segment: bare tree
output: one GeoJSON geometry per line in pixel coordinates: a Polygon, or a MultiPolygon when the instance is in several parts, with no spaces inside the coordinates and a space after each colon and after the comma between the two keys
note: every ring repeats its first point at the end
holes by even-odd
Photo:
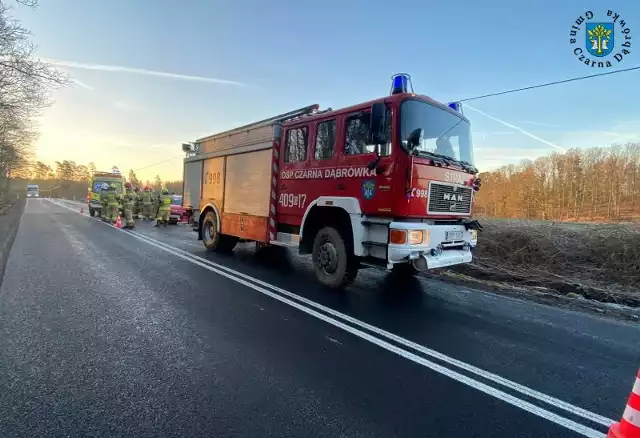
{"type": "MultiPolygon", "coordinates": [[[[5,1],[0,0],[0,195],[7,189],[8,181],[12,174],[24,174],[31,165],[32,156],[31,145],[37,137],[34,120],[43,108],[51,104],[50,93],[52,89],[69,83],[69,77],[34,57],[36,47],[31,41],[31,33],[9,15],[10,8],[5,1]]],[[[31,7],[37,7],[37,0],[16,0],[17,3],[31,7]]]]}

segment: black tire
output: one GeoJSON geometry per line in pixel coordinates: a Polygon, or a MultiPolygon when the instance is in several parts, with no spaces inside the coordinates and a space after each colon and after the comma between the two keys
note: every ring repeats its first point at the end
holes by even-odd
{"type": "Polygon", "coordinates": [[[313,267],[319,282],[332,289],[338,289],[342,288],[351,282],[356,278],[359,266],[358,260],[353,254],[339,231],[332,227],[324,227],[317,234],[314,240],[312,254],[313,267]]]}
{"type": "Polygon", "coordinates": [[[391,270],[394,275],[400,275],[405,277],[408,276],[416,276],[419,272],[413,265],[412,263],[398,263],[393,266],[391,270]]]}
{"type": "Polygon", "coordinates": [[[89,209],[90,218],[91,217],[95,217],[96,212],[97,211],[93,209],[89,209]]]}
{"type": "Polygon", "coordinates": [[[217,231],[217,221],[215,213],[211,211],[206,214],[202,222],[202,240],[206,249],[212,252],[227,253],[232,251],[238,243],[239,238],[232,236],[222,234],[217,231]]]}

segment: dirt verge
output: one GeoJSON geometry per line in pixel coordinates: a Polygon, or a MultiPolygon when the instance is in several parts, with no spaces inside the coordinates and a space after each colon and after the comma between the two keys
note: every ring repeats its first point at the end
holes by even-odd
{"type": "Polygon", "coordinates": [[[640,309],[640,227],[636,224],[609,225],[515,220],[485,220],[481,221],[485,231],[479,233],[478,245],[473,263],[454,267],[434,273],[436,277],[465,283],[484,284],[505,289],[516,295],[533,295],[544,301],[564,298],[582,303],[603,303],[608,306],[595,306],[606,309],[640,309]]]}
{"type": "Polygon", "coordinates": [[[18,200],[4,201],[0,200],[0,284],[1,284],[7,259],[12,246],[25,205],[25,199],[20,199],[18,200]]]}

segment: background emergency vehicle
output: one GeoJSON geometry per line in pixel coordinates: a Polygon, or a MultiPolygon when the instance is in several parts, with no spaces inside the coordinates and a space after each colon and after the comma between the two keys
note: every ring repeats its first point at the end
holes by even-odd
{"type": "Polygon", "coordinates": [[[124,191],[125,180],[116,166],[109,172],[97,171],[92,176],[87,198],[89,213],[92,218],[96,215],[100,216],[101,212],[100,193],[102,184],[105,183],[109,184],[116,183],[116,193],[121,195],[124,191]]]}

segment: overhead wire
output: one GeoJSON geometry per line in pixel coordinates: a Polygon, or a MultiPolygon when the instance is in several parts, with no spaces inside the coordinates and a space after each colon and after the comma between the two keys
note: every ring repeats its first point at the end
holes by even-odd
{"type": "Polygon", "coordinates": [[[481,99],[485,98],[514,93],[517,92],[546,87],[561,84],[583,80],[609,75],[637,70],[640,70],[640,65],[628,68],[598,73],[590,75],[577,77],[555,81],[524,87],[486,94],[478,96],[457,100],[457,102],[462,102],[481,99]]]}
{"type": "MultiPolygon", "coordinates": [[[[634,66],[632,67],[604,72],[554,81],[523,87],[496,92],[457,100],[457,102],[465,102],[514,93],[524,91],[551,86],[584,80],[621,73],[640,70],[640,66],[634,66]]],[[[185,156],[181,154],[176,156],[132,170],[138,171],[174,160],[185,156]]]]}
{"type": "Polygon", "coordinates": [[[134,172],[158,165],[169,161],[175,160],[175,159],[184,157],[184,153],[179,155],[178,155],[153,163],[147,165],[139,168],[133,169],[134,172]]]}

